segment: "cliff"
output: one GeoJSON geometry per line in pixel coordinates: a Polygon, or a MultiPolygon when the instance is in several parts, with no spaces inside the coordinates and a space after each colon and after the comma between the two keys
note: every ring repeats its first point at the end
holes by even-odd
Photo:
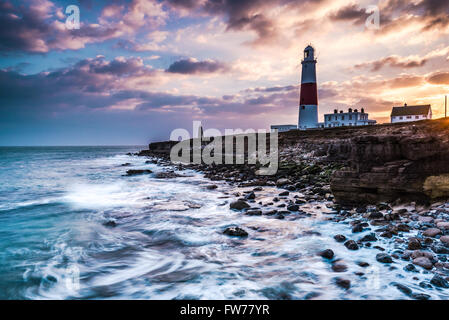
{"type": "MultiPolygon", "coordinates": [[[[397,124],[390,124],[362,127],[349,127],[307,131],[292,131],[279,134],[280,171],[275,177],[260,179],[259,183],[266,183],[270,180],[275,181],[279,178],[290,178],[293,185],[299,177],[304,177],[304,170],[310,170],[304,166],[304,161],[322,165],[329,165],[333,168],[342,168],[333,172],[330,181],[330,187],[336,202],[351,205],[394,201],[401,200],[427,201],[443,197],[449,197],[449,119],[436,120],[397,124]],[[288,177],[293,171],[295,176],[288,177]],[[290,171],[284,171],[287,166],[290,171]]],[[[154,155],[166,158],[175,142],[151,143],[148,151],[143,151],[140,155],[154,155]]],[[[204,164],[201,169],[205,169],[204,164]]]]}

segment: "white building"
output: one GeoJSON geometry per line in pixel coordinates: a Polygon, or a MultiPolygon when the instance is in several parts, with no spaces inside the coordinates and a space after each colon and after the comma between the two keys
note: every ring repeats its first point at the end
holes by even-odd
{"type": "Polygon", "coordinates": [[[271,131],[278,130],[278,132],[286,132],[292,130],[296,130],[297,128],[297,126],[295,125],[272,125],[271,127],[271,131]]]}
{"type": "Polygon", "coordinates": [[[409,106],[405,103],[404,106],[397,107],[393,107],[391,115],[391,123],[407,122],[425,120],[432,119],[432,112],[431,105],[423,105],[409,106]]]}
{"type": "Polygon", "coordinates": [[[347,112],[339,111],[335,109],[333,114],[325,114],[324,117],[325,122],[324,123],[324,127],[327,128],[347,126],[356,126],[375,125],[377,120],[372,120],[368,119],[368,115],[362,107],[360,112],[356,109],[352,110],[350,107],[347,112]]]}

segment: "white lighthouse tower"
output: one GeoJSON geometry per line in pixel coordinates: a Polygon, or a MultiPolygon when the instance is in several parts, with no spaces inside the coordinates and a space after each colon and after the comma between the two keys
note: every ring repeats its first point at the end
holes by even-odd
{"type": "Polygon", "coordinates": [[[299,109],[299,117],[298,130],[304,130],[318,127],[318,100],[316,76],[316,65],[317,61],[314,56],[314,48],[310,45],[304,49],[304,59],[302,62],[302,66],[301,87],[299,109]]]}

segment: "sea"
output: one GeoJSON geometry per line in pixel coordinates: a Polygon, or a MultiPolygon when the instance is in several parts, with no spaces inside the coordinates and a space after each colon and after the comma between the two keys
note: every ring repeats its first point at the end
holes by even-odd
{"type": "MultiPolygon", "coordinates": [[[[354,235],[348,222],[330,222],[325,203],[314,203],[303,206],[306,215],[292,214],[282,220],[267,216],[248,216],[230,209],[229,205],[235,198],[234,193],[252,190],[214,181],[218,188],[211,191],[208,186],[213,184],[200,173],[190,170],[176,172],[183,176],[170,179],[158,179],[155,174],[170,169],[153,163],[148,158],[131,155],[145,147],[139,146],[93,147],[0,147],[0,299],[234,299],[410,299],[396,284],[408,287],[415,293],[428,294],[431,299],[449,299],[449,290],[425,289],[433,274],[422,269],[417,272],[406,272],[404,268],[409,262],[397,259],[391,264],[381,264],[374,259],[379,249],[365,247],[353,252],[332,238],[337,234],[343,234],[349,239],[357,240],[373,230],[354,235]],[[222,233],[225,229],[234,226],[242,227],[250,234],[245,238],[230,237],[222,233]],[[336,253],[333,263],[316,254],[325,249],[331,249],[336,253]],[[128,169],[150,169],[154,174],[126,176],[128,169]],[[334,272],[331,265],[336,262],[347,266],[344,272],[334,272]],[[350,288],[343,288],[336,284],[342,279],[350,281],[350,288]]],[[[265,187],[258,195],[257,202],[268,202],[281,191],[273,187],[265,187]]],[[[388,239],[380,239],[377,244],[390,254],[400,249],[400,244],[388,239]]]]}

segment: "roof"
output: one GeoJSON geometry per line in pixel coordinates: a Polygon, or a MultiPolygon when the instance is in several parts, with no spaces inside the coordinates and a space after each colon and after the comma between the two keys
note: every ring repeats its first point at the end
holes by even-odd
{"type": "Polygon", "coordinates": [[[392,111],[391,116],[401,116],[422,115],[427,115],[431,109],[431,105],[418,105],[414,106],[407,106],[393,107],[392,111]]]}

